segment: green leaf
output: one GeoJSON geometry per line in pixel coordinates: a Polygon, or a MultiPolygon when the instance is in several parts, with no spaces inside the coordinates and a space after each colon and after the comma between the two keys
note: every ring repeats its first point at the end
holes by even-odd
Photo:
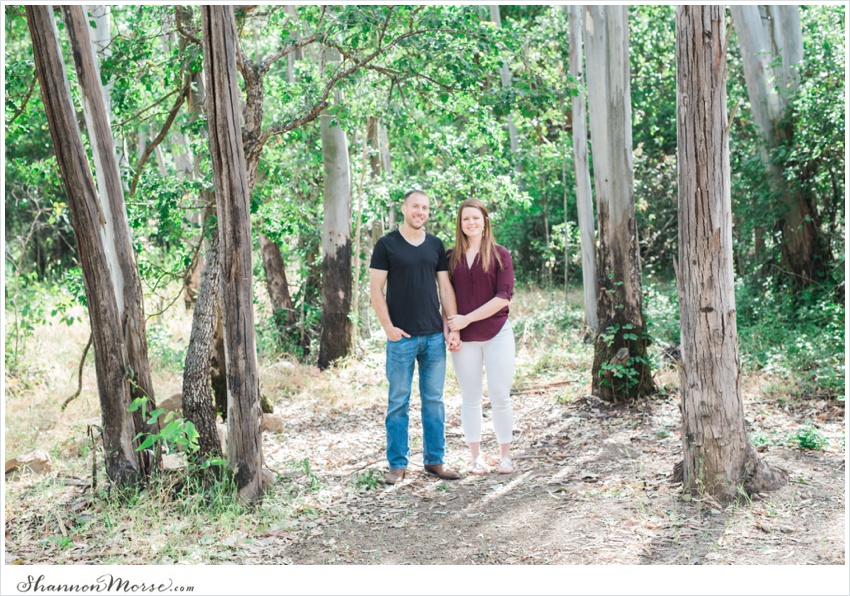
{"type": "Polygon", "coordinates": [[[158,408],[151,412],[149,417],[146,424],[155,424],[160,415],[166,411],[162,408],[158,408]]]}
{"type": "Polygon", "coordinates": [[[136,448],[136,451],[140,451],[148,448],[154,444],[160,436],[151,434],[136,448]]]}

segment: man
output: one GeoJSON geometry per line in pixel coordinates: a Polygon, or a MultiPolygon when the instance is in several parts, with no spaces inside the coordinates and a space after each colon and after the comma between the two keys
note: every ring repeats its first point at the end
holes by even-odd
{"type": "Polygon", "coordinates": [[[447,317],[456,314],[456,300],[449,276],[445,249],[440,239],[422,229],[429,218],[430,200],[423,191],[413,190],[405,195],[402,207],[404,222],[398,229],[381,238],[375,246],[370,265],[370,289],[372,305],[387,336],[386,370],[389,383],[388,406],[386,417],[388,471],[384,479],[388,485],[403,481],[408,464],[409,450],[408,443],[409,405],[415,361],[419,363],[419,377],[423,434],[423,459],[425,472],[446,479],[458,479],[460,473],[444,465],[445,439],[445,410],[442,397],[446,364],[446,340],[450,350],[460,349],[460,332],[450,332],[440,313],[440,302],[447,317]],[[387,285],[386,300],[382,292],[387,285]]]}

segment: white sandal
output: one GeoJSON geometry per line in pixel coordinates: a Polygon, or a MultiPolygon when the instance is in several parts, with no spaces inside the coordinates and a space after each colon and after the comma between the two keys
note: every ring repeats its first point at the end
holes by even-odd
{"type": "Polygon", "coordinates": [[[501,474],[509,474],[515,471],[510,457],[504,457],[500,459],[497,471],[501,474]]]}
{"type": "Polygon", "coordinates": [[[490,471],[485,459],[481,454],[473,461],[472,467],[470,473],[474,475],[484,475],[489,473],[490,471]]]}

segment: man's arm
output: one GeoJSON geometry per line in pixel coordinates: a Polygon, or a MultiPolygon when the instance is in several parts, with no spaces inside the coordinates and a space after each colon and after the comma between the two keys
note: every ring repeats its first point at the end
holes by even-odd
{"type": "MultiPolygon", "coordinates": [[[[447,321],[450,321],[457,313],[456,296],[450,278],[448,271],[437,271],[437,279],[444,320],[444,332],[446,331],[447,321]]],[[[456,351],[460,349],[461,343],[459,331],[448,331],[446,339],[450,351],[456,351]]]]}
{"type": "Polygon", "coordinates": [[[394,326],[389,315],[387,303],[383,291],[383,289],[386,284],[389,271],[370,268],[370,293],[372,305],[389,341],[398,341],[403,337],[409,337],[411,336],[399,328],[394,326]]]}

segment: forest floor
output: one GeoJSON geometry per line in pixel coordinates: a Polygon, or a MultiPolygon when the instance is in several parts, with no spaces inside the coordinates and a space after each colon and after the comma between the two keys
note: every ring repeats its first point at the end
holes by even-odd
{"type": "MultiPolygon", "coordinates": [[[[283,433],[263,433],[265,466],[276,474],[273,488],[259,506],[246,510],[213,495],[176,499],[169,490],[142,489],[127,502],[106,493],[101,465],[97,490],[91,489],[92,452],[85,428],[99,419],[93,365],[86,365],[83,394],[62,415],[58,407],[76,383],[72,357],[78,358],[87,333],[75,329],[60,340],[46,331],[40,343],[47,350],[57,341],[65,347],[40,369],[41,381],[24,382],[6,372],[6,458],[36,446],[50,452],[54,469],[47,475],[26,474],[5,478],[5,564],[199,564],[450,564],[467,565],[710,564],[845,565],[846,457],[844,402],[824,397],[790,397],[782,381],[755,372],[744,377],[744,403],[749,435],[769,463],[787,469],[791,481],[783,489],[725,505],[684,495],[670,477],[681,452],[678,376],[671,365],[657,371],[661,394],[629,406],[613,406],[589,395],[586,375],[592,350],[574,336],[560,344],[548,330],[523,325],[521,304],[518,315],[518,371],[513,393],[515,474],[472,476],[460,425],[460,395],[450,364],[446,382],[447,464],[466,472],[461,480],[443,481],[424,474],[421,464],[421,428],[416,390],[411,402],[411,463],[406,479],[396,486],[383,485],[385,434],[383,423],[386,388],[381,341],[375,340],[359,355],[325,372],[284,360],[263,365],[261,385],[285,423],[283,433]],[[793,438],[814,431],[827,442],[816,450],[803,450],[793,438]]],[[[179,390],[179,373],[161,370],[155,377],[162,396],[179,390]]],[[[485,454],[497,453],[485,399],[485,454]]]]}

